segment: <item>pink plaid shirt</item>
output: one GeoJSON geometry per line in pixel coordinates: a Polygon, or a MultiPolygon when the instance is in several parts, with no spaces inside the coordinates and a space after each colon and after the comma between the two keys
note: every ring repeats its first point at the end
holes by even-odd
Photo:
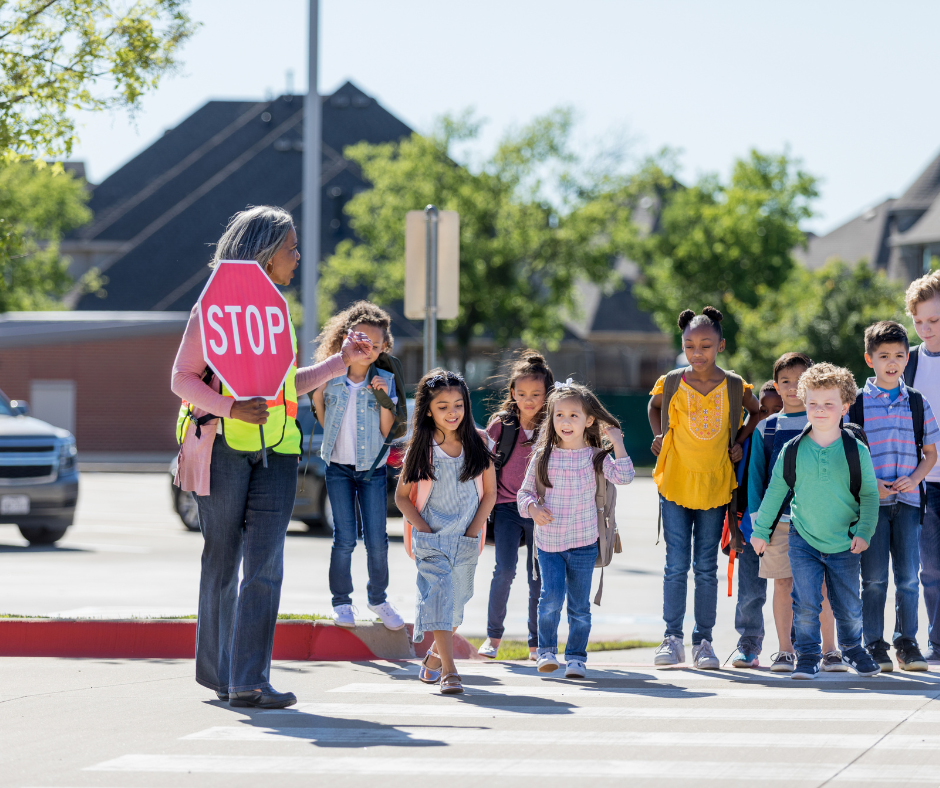
{"type": "MultiPolygon", "coordinates": [[[[544,505],[552,512],[553,522],[545,526],[535,526],[536,547],[547,552],[559,552],[592,544],[598,540],[597,513],[595,506],[596,484],[593,463],[594,449],[590,447],[574,450],[567,450],[554,447],[549,460],[549,477],[554,485],[546,490],[544,505]]],[[[635,473],[632,460],[627,456],[617,460],[609,453],[605,458],[603,467],[605,478],[618,485],[628,484],[633,480],[635,473]]],[[[535,473],[537,462],[534,454],[517,497],[517,504],[520,515],[529,518],[528,505],[538,502],[535,473]]]]}

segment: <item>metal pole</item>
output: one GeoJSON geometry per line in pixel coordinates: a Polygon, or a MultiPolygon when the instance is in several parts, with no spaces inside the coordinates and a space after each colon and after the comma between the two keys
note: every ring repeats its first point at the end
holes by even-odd
{"type": "Polygon", "coordinates": [[[437,366],[436,352],[437,348],[437,296],[438,286],[437,282],[438,266],[438,209],[433,205],[428,205],[425,210],[427,227],[426,244],[426,299],[425,322],[425,367],[427,372],[437,366]]]}
{"type": "Polygon", "coordinates": [[[318,267],[320,258],[321,146],[322,137],[320,97],[318,91],[318,28],[319,0],[309,0],[308,91],[304,108],[303,143],[303,171],[302,250],[301,293],[304,315],[299,352],[299,365],[304,366],[311,360],[313,349],[311,344],[318,334],[318,314],[317,303],[318,281],[318,267]]]}

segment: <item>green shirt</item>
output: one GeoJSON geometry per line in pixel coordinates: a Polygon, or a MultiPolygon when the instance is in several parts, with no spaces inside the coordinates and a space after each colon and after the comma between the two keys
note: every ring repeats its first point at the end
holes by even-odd
{"type": "MultiPolygon", "coordinates": [[[[799,444],[796,467],[796,481],[791,509],[791,523],[803,539],[820,552],[829,554],[847,551],[851,545],[849,526],[858,518],[857,524],[851,532],[869,543],[877,525],[879,510],[878,488],[869,450],[859,442],[862,482],[859,505],[850,491],[850,474],[842,440],[837,440],[826,448],[820,447],[808,434],[799,444]]],[[[783,453],[792,440],[786,444],[775,464],[769,486],[760,506],[753,529],[754,535],[768,542],[774,520],[789,490],[783,475],[783,453]]]]}

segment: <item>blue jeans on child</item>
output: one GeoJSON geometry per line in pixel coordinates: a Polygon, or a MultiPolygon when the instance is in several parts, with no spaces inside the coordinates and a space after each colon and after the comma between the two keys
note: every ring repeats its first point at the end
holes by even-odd
{"type": "Polygon", "coordinates": [[[367,586],[368,603],[375,606],[385,602],[388,582],[387,493],[387,475],[385,465],[376,469],[371,480],[364,481],[368,471],[356,471],[354,466],[333,463],[327,466],[325,476],[328,494],[333,513],[334,529],[329,572],[329,581],[333,607],[351,604],[353,588],[351,573],[351,558],[357,543],[357,509],[361,516],[363,537],[365,543],[369,580],[367,586]]]}
{"type": "Polygon", "coordinates": [[[763,640],[765,632],[763,610],[767,594],[767,580],[759,577],[759,558],[749,543],[745,543],[744,550],[737,559],[738,570],[738,589],[735,616],[735,628],[739,635],[738,649],[744,653],[757,655],[761,653],[763,640]]]}
{"type": "Polygon", "coordinates": [[[940,483],[926,482],[927,498],[927,509],[920,535],[920,553],[921,571],[920,575],[928,621],[928,635],[930,643],[940,651],[940,483]]]}
{"type": "Polygon", "coordinates": [[[570,658],[586,659],[591,625],[590,593],[593,570],[598,556],[598,543],[592,544],[559,552],[549,552],[538,549],[538,556],[542,585],[538,606],[538,654],[557,653],[557,633],[560,620],[562,604],[566,601],[569,629],[565,655],[570,658]]]}
{"type": "Polygon", "coordinates": [[[521,540],[524,535],[526,550],[526,568],[529,591],[528,624],[528,645],[535,648],[538,644],[537,627],[538,603],[541,591],[541,582],[534,547],[534,520],[520,516],[516,503],[496,504],[494,515],[494,531],[496,563],[490,588],[488,608],[487,637],[502,640],[511,585],[515,577],[521,540]]]}
{"type": "Polygon", "coordinates": [[[839,646],[843,651],[860,645],[862,632],[862,605],[860,595],[860,556],[847,551],[831,554],[820,553],[800,536],[796,528],[791,525],[788,551],[793,580],[794,649],[801,656],[814,656],[821,658],[821,632],[819,619],[822,607],[822,584],[825,579],[829,600],[836,623],[839,646]]]}
{"type": "Polygon", "coordinates": [[[693,645],[697,645],[703,640],[711,641],[717,610],[717,560],[726,508],[722,506],[706,510],[693,510],[679,505],[660,496],[663,534],[666,545],[666,564],[664,574],[664,592],[663,615],[666,625],[665,635],[683,638],[683,621],[685,617],[688,575],[691,566],[694,574],[694,613],[695,623],[692,634],[693,645]]]}
{"type": "Polygon", "coordinates": [[[865,646],[878,645],[887,646],[884,640],[884,623],[889,571],[889,555],[893,565],[896,590],[895,603],[896,619],[892,642],[902,639],[916,640],[918,624],[919,586],[918,571],[920,560],[919,538],[921,529],[919,508],[902,503],[880,506],[877,526],[868,549],[860,555],[862,586],[861,596],[862,602],[864,641],[865,646]]]}

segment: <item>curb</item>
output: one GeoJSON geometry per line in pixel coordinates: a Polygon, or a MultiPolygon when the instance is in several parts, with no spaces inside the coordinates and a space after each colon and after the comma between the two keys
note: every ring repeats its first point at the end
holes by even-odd
{"type": "MultiPolygon", "coordinates": [[[[196,620],[77,620],[55,619],[0,619],[0,657],[127,658],[193,659],[195,654],[196,620]]],[[[321,661],[398,660],[423,657],[433,640],[429,636],[416,645],[411,642],[412,625],[393,633],[377,622],[361,623],[354,629],[339,628],[329,621],[281,621],[276,624],[272,659],[280,660],[321,661]]],[[[459,635],[455,635],[454,656],[459,659],[479,659],[471,644],[459,635]]]]}

